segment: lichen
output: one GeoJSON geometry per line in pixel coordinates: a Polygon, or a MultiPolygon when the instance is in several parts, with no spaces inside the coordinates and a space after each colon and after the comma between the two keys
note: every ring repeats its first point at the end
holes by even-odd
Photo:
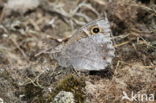
{"type": "Polygon", "coordinates": [[[65,78],[58,82],[54,92],[50,95],[54,98],[55,95],[56,97],[56,93],[57,94],[61,91],[65,91],[72,92],[74,94],[75,102],[78,103],[84,103],[86,97],[85,96],[85,91],[84,87],[85,89],[85,85],[84,78],[82,77],[78,77],[74,75],[71,74],[65,77],[65,78]]]}
{"type": "Polygon", "coordinates": [[[73,93],[64,91],[60,91],[55,97],[53,102],[51,103],[75,103],[74,97],[73,93]]]}

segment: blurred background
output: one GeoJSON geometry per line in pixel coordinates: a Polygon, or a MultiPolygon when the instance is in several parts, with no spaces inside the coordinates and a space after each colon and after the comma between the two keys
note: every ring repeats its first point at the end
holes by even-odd
{"type": "Polygon", "coordinates": [[[148,93],[146,94],[156,93],[156,0],[0,0],[0,97],[7,103],[59,103],[55,98],[60,91],[64,91],[71,92],[73,95],[70,103],[134,103],[127,100],[121,100],[123,90],[130,94],[132,91],[136,93],[148,93]],[[76,30],[77,30],[82,26],[91,21],[103,17],[107,17],[110,22],[112,33],[112,39],[114,43],[114,47],[116,48],[116,56],[113,61],[113,63],[108,70],[96,72],[95,71],[89,72],[78,72],[79,76],[73,71],[68,68],[60,67],[51,55],[52,49],[70,38],[76,30]]]}

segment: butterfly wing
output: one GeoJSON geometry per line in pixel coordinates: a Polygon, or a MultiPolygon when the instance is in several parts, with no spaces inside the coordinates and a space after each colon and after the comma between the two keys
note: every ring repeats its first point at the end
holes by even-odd
{"type": "Polygon", "coordinates": [[[55,56],[55,59],[57,59],[60,65],[64,66],[65,67],[72,66],[76,69],[89,70],[98,70],[105,69],[106,66],[111,63],[111,61],[114,55],[114,51],[112,46],[111,45],[110,38],[106,38],[103,34],[97,34],[99,35],[94,35],[87,38],[84,38],[72,44],[65,47],[64,50],[55,56]]]}
{"type": "Polygon", "coordinates": [[[89,70],[98,70],[105,69],[106,66],[111,63],[112,59],[114,56],[114,50],[110,37],[110,30],[109,26],[105,20],[97,20],[99,21],[94,21],[86,25],[79,30],[79,32],[72,37],[62,51],[54,55],[54,57],[58,62],[61,66],[66,67],[72,66],[76,69],[89,70]],[[97,25],[101,27],[105,30],[104,32],[100,32],[95,35],[90,35],[91,33],[89,27],[94,25],[97,25]]]}
{"type": "Polygon", "coordinates": [[[83,38],[86,38],[92,35],[91,34],[90,28],[95,25],[98,25],[99,27],[104,29],[104,34],[108,36],[110,36],[110,31],[111,33],[110,28],[109,21],[108,20],[103,18],[104,19],[98,19],[91,22],[83,26],[73,34],[73,35],[69,40],[67,43],[67,45],[74,43],[74,42],[79,40],[83,38]]]}

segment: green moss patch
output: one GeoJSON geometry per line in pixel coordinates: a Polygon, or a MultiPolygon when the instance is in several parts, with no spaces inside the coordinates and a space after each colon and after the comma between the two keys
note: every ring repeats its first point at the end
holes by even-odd
{"type": "Polygon", "coordinates": [[[85,96],[85,88],[84,90],[85,86],[85,82],[83,77],[78,77],[74,75],[71,74],[65,77],[65,78],[58,82],[54,92],[53,92],[52,96],[53,98],[61,91],[68,91],[73,93],[75,98],[76,103],[84,103],[86,97],[85,96]]]}

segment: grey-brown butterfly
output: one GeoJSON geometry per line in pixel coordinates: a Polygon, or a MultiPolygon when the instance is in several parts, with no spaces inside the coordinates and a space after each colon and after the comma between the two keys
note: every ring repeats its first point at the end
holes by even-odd
{"type": "Polygon", "coordinates": [[[82,27],[75,33],[61,50],[61,51],[54,54],[54,58],[58,61],[59,65],[66,67],[72,66],[74,69],[79,70],[100,70],[105,69],[108,65],[112,63],[112,60],[115,55],[115,53],[114,55],[115,50],[112,43],[111,36],[111,32],[110,25],[108,19],[104,18],[105,19],[99,19],[91,22],[87,24],[82,27]]]}

